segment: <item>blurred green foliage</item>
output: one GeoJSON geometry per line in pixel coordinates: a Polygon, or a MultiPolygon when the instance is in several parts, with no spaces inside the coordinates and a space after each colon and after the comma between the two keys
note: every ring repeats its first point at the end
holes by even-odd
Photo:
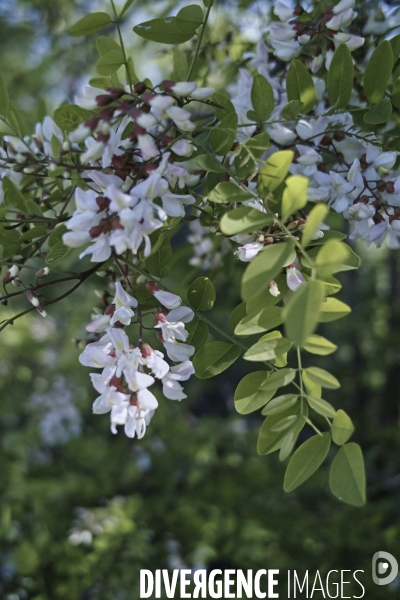
{"type": "MultiPolygon", "coordinates": [[[[124,600],[138,597],[139,569],[196,567],[246,569],[276,568],[326,573],[331,569],[364,569],[361,579],[370,598],[398,598],[399,589],[373,586],[370,573],[372,554],[383,549],[400,558],[399,394],[400,381],[400,255],[357,248],[364,261],[361,270],[341,276],[348,279],[340,297],[354,308],[350,317],[323,328],[340,348],[336,356],[319,360],[319,366],[328,368],[342,380],[341,406],[353,417],[357,439],[366,454],[369,503],[361,510],[339,504],[328,490],[327,471],[323,469],[292,495],[282,491],[283,467],[272,457],[256,456],[256,438],[261,416],[239,417],[233,407],[233,390],[248,368],[243,361],[211,381],[192,381],[186,387],[188,399],[180,403],[163,400],[145,438],[139,441],[110,434],[107,419],[90,414],[94,396],[86,369],[78,364],[78,343],[95,301],[94,288],[102,289],[100,278],[80,289],[77,296],[51,307],[48,319],[30,315],[2,332],[0,351],[0,494],[0,596],[9,600],[124,600]]],[[[15,98],[28,112],[30,122],[35,123],[36,98],[64,96],[75,89],[77,77],[89,67],[91,48],[84,54],[78,45],[66,49],[64,31],[72,10],[79,16],[83,5],[72,0],[20,0],[1,10],[2,35],[0,41],[3,71],[15,98]],[[43,44],[43,56],[39,54],[38,43],[43,44]]],[[[228,329],[228,315],[239,300],[235,295],[237,273],[230,255],[216,276],[217,298],[213,319],[228,329]]],[[[182,272],[188,258],[179,252],[174,274],[182,272]]],[[[200,274],[193,269],[190,281],[181,279],[179,294],[200,274]]],[[[2,319],[11,316],[8,308],[2,307],[2,319]]]]}

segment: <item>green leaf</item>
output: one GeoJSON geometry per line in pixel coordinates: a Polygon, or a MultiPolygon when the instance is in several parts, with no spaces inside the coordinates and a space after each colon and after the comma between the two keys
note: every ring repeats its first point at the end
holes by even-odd
{"type": "Polygon", "coordinates": [[[317,385],[329,389],[336,389],[340,387],[340,383],[332,374],[325,370],[317,367],[308,367],[305,371],[310,380],[317,385]]]}
{"type": "Polygon", "coordinates": [[[353,87],[354,70],[353,61],[350,51],[346,44],[342,44],[336,49],[329,68],[327,80],[327,90],[330,103],[337,109],[341,109],[346,108],[350,100],[353,87]]]}
{"type": "Polygon", "coordinates": [[[286,120],[293,120],[297,119],[298,115],[303,111],[304,105],[300,100],[292,100],[285,105],[282,110],[281,113],[282,118],[286,120]]]}
{"type": "Polygon", "coordinates": [[[71,250],[71,248],[64,245],[65,244],[61,241],[53,246],[50,251],[45,260],[46,264],[51,265],[65,257],[71,250]]]}
{"type": "Polygon", "coordinates": [[[324,297],[323,285],[319,281],[311,280],[308,283],[304,284],[292,295],[284,308],[285,330],[287,336],[292,342],[298,346],[303,346],[307,339],[313,332],[318,322],[320,312],[324,297]]]}
{"type": "Polygon", "coordinates": [[[294,100],[301,101],[304,105],[303,112],[308,113],[313,108],[316,103],[316,96],[314,82],[307,68],[298,59],[293,59],[288,70],[286,81],[286,87],[288,99],[289,102],[294,100]]]}
{"type": "Polygon", "coordinates": [[[243,202],[252,198],[253,198],[252,194],[246,192],[241,188],[235,184],[231,182],[222,182],[217,185],[208,196],[209,201],[220,204],[225,203],[243,202]]]}
{"type": "Polygon", "coordinates": [[[202,21],[198,21],[199,13],[196,9],[202,12],[200,8],[194,4],[183,9],[179,12],[177,17],[173,17],[159,18],[147,21],[137,25],[132,29],[135,33],[144,38],[155,42],[175,45],[183,43],[191,39],[195,34],[196,30],[200,25],[202,21]]]}
{"type": "Polygon", "coordinates": [[[121,49],[117,50],[111,50],[102,55],[99,59],[96,65],[96,70],[99,75],[106,76],[110,75],[114,73],[121,67],[124,62],[124,57],[121,49]]]}
{"type": "Polygon", "coordinates": [[[43,226],[38,225],[33,227],[21,235],[20,239],[21,243],[23,241],[31,241],[38,238],[46,236],[47,232],[47,228],[43,226]]]}
{"type": "MultiPolygon", "coordinates": [[[[270,306],[245,316],[238,324],[235,329],[235,336],[248,336],[263,332],[278,326],[283,322],[282,308],[280,307],[270,306]]],[[[248,360],[258,360],[254,358],[248,360]]],[[[262,359],[266,361],[271,359],[262,359]]]]}
{"type": "Polygon", "coordinates": [[[282,442],[287,432],[275,432],[273,429],[277,423],[287,416],[295,415],[299,413],[300,409],[300,403],[296,403],[285,410],[275,415],[270,415],[265,419],[260,431],[257,443],[257,453],[261,455],[268,454],[280,448],[282,442]]]}
{"type": "Polygon", "coordinates": [[[237,175],[240,179],[244,179],[252,173],[256,166],[255,161],[261,159],[263,155],[270,145],[270,139],[268,133],[262,132],[249,139],[246,143],[241,145],[239,152],[235,157],[234,164],[237,175]]]}
{"type": "Polygon", "coordinates": [[[246,310],[246,302],[242,302],[233,310],[230,316],[229,320],[229,324],[232,331],[234,331],[239,322],[245,317],[247,313],[246,310]]]}
{"type": "Polygon", "coordinates": [[[392,114],[392,105],[390,101],[386,97],[370,108],[363,118],[366,123],[373,125],[383,124],[388,122],[392,114]]]}
{"type": "Polygon", "coordinates": [[[261,389],[266,390],[276,389],[287,385],[292,382],[294,378],[296,373],[295,369],[289,368],[283,368],[285,369],[280,369],[272,373],[264,383],[262,384],[261,389]]]}
{"type": "Polygon", "coordinates": [[[293,150],[282,150],[271,155],[262,168],[259,175],[259,183],[261,190],[265,189],[272,192],[283,182],[288,172],[294,156],[293,150]]]}
{"type": "Polygon", "coordinates": [[[268,403],[262,411],[261,414],[265,416],[278,414],[282,412],[295,405],[299,397],[298,395],[294,394],[285,394],[272,399],[268,403]]]}
{"type": "Polygon", "coordinates": [[[301,445],[295,452],[289,462],[285,475],[283,488],[286,492],[290,492],[306,481],[310,476],[314,474],[323,462],[328,454],[331,442],[331,436],[328,431],[320,435],[315,435],[301,445]]]}
{"type": "Polygon", "coordinates": [[[231,113],[226,116],[214,130],[210,138],[210,144],[212,148],[218,156],[223,156],[230,151],[235,140],[238,126],[238,117],[236,113],[231,113]]]}
{"type": "Polygon", "coordinates": [[[27,200],[26,202],[27,208],[27,214],[34,216],[34,215],[39,216],[43,216],[43,213],[41,209],[35,201],[31,200],[27,200]]]}
{"type": "Polygon", "coordinates": [[[341,447],[332,463],[329,476],[329,483],[332,493],[337,497],[347,503],[356,506],[363,506],[366,501],[366,483],[364,462],[361,449],[359,445],[354,443],[349,443],[341,447]]]}
{"type": "Polygon", "coordinates": [[[106,54],[111,51],[121,52],[121,46],[111,38],[105,36],[101,36],[96,39],[96,47],[100,57],[106,54]]]}
{"type": "Polygon", "coordinates": [[[72,26],[68,31],[68,35],[74,37],[79,37],[88,35],[102,29],[110,23],[111,23],[111,17],[107,13],[101,12],[96,12],[85,16],[72,26]]]}
{"type": "Polygon", "coordinates": [[[321,310],[320,316],[319,318],[320,322],[328,322],[336,320],[342,318],[346,316],[351,312],[351,308],[343,302],[335,298],[328,297],[322,305],[321,310]]]}
{"type": "Polygon", "coordinates": [[[113,87],[113,83],[110,78],[102,77],[104,78],[98,77],[94,77],[96,78],[91,78],[89,81],[90,86],[104,90],[108,88],[113,87]]]}
{"type": "Polygon", "coordinates": [[[9,96],[6,84],[2,74],[0,72],[0,114],[7,118],[8,115],[10,102],[9,104],[9,96]]]}
{"type": "Polygon", "coordinates": [[[181,20],[188,21],[192,22],[198,25],[202,24],[204,18],[204,14],[202,9],[196,4],[192,4],[185,7],[180,10],[177,15],[177,18],[181,20]]]}
{"type": "Polygon", "coordinates": [[[291,342],[284,338],[277,337],[275,338],[265,339],[259,341],[248,349],[244,355],[244,359],[249,361],[260,362],[269,361],[275,359],[277,356],[286,352],[291,349],[291,342]]]}
{"type": "Polygon", "coordinates": [[[283,267],[293,262],[295,258],[295,251],[290,243],[285,242],[268,246],[258,254],[246,269],[242,278],[241,291],[243,299],[247,300],[267,290],[270,282],[276,277],[283,267]]]}
{"type": "Polygon", "coordinates": [[[354,431],[354,426],[349,416],[340,408],[336,413],[332,423],[332,428],[331,432],[333,441],[339,445],[344,445],[348,440],[351,436],[354,431]]]}
{"type": "Polygon", "coordinates": [[[317,270],[318,275],[330,275],[341,270],[342,265],[345,263],[350,254],[350,248],[345,244],[337,240],[330,240],[319,249],[315,262],[315,267],[317,270]]]}
{"type": "Polygon", "coordinates": [[[306,422],[306,417],[302,414],[298,414],[296,419],[288,430],[283,433],[285,433],[284,437],[281,442],[279,456],[279,461],[284,461],[289,456],[292,451],[300,433],[304,426],[306,422]]]}
{"type": "Polygon", "coordinates": [[[201,319],[195,318],[190,322],[184,325],[189,334],[186,343],[190,344],[194,346],[197,352],[206,344],[208,337],[209,333],[209,329],[207,324],[201,319]]]}
{"type": "Polygon", "coordinates": [[[337,346],[325,338],[321,336],[317,335],[311,335],[304,341],[303,347],[307,352],[318,355],[325,356],[331,354],[337,350],[337,346]]]}
{"type": "Polygon", "coordinates": [[[260,74],[254,76],[251,92],[251,100],[254,111],[256,114],[256,121],[261,122],[267,121],[271,114],[274,108],[274,96],[272,87],[266,78],[260,74]]]}
{"type": "Polygon", "coordinates": [[[25,198],[22,193],[16,185],[8,176],[4,176],[2,180],[2,184],[4,192],[5,198],[5,203],[8,207],[10,205],[16,208],[19,212],[27,213],[27,206],[25,198]]]}
{"type": "Polygon", "coordinates": [[[62,241],[62,236],[68,231],[67,227],[63,224],[62,224],[58,226],[57,226],[51,234],[48,239],[48,244],[51,249],[54,246],[58,243],[62,241]]]}
{"type": "Polygon", "coordinates": [[[230,236],[240,233],[250,233],[262,229],[267,225],[271,225],[274,221],[273,215],[265,213],[250,207],[239,207],[224,214],[220,222],[220,228],[223,233],[230,236]]]}
{"type": "Polygon", "coordinates": [[[219,105],[219,107],[213,105],[211,108],[218,120],[222,121],[228,113],[235,113],[235,108],[230,99],[226,95],[219,93],[214,93],[211,99],[212,102],[219,105]]]}
{"type": "Polygon", "coordinates": [[[173,77],[175,81],[185,81],[188,71],[188,66],[186,58],[182,51],[178,47],[174,46],[173,49],[173,77]]]}
{"type": "Polygon", "coordinates": [[[226,167],[213,156],[207,154],[199,156],[194,159],[198,166],[202,169],[209,172],[216,173],[226,173],[226,167]]]}
{"type": "Polygon", "coordinates": [[[282,204],[282,213],[281,218],[284,223],[289,217],[307,204],[307,200],[308,178],[300,175],[291,175],[286,180],[286,186],[283,193],[282,204]]]}
{"type": "Polygon", "coordinates": [[[269,392],[261,391],[260,388],[261,383],[268,377],[268,371],[256,371],[247,375],[241,380],[236,389],[234,397],[235,407],[238,413],[243,414],[248,414],[257,410],[266,404],[276,391],[273,390],[269,392]]]}
{"type": "Polygon", "coordinates": [[[400,108],[400,77],[398,77],[395,82],[393,86],[392,95],[392,103],[396,108],[400,108]]]}
{"type": "Polygon", "coordinates": [[[54,111],[53,117],[56,124],[64,131],[70,132],[75,130],[80,124],[88,120],[92,117],[94,113],[80,107],[76,105],[62,105],[54,111]]]}
{"type": "Polygon", "coordinates": [[[392,48],[393,56],[393,61],[395,65],[399,57],[400,51],[400,33],[389,40],[390,43],[392,48]]]}
{"type": "Polygon", "coordinates": [[[130,7],[131,7],[135,0],[127,0],[120,14],[119,19],[120,20],[121,20],[130,7]]]}
{"type": "Polygon", "coordinates": [[[321,386],[314,383],[308,376],[306,370],[303,370],[301,375],[303,383],[306,389],[308,395],[317,398],[321,398],[322,394],[322,390],[321,386]]]}
{"type": "Polygon", "coordinates": [[[326,401],[319,397],[307,396],[307,401],[310,407],[316,412],[321,415],[329,418],[333,418],[335,416],[336,412],[332,405],[326,401]]]}
{"type": "Polygon", "coordinates": [[[146,267],[153,276],[160,278],[167,276],[170,271],[172,265],[173,259],[173,254],[169,238],[165,235],[163,237],[158,249],[149,256],[145,261],[146,267]]]}
{"type": "Polygon", "coordinates": [[[328,214],[329,210],[326,204],[317,204],[313,208],[309,214],[306,222],[304,228],[302,238],[302,246],[307,247],[313,236],[326,216],[328,214]]]}
{"type": "Polygon", "coordinates": [[[216,295],[214,285],[208,277],[198,277],[189,287],[187,294],[188,301],[192,307],[200,311],[206,311],[211,309],[215,303],[216,295]]]}
{"type": "Polygon", "coordinates": [[[205,345],[196,354],[193,359],[193,365],[195,369],[195,373],[198,378],[203,379],[212,377],[224,371],[235,362],[241,353],[241,349],[235,345],[216,341],[205,345]]]}
{"type": "Polygon", "coordinates": [[[393,52],[389,41],[384,40],[377,46],[367,64],[364,75],[364,91],[369,103],[376,104],[383,96],[388,86],[391,76],[393,64],[393,52]]]}

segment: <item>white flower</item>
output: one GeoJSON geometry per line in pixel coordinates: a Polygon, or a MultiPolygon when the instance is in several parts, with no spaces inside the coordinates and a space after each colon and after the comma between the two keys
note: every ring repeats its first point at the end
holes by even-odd
{"type": "Polygon", "coordinates": [[[271,125],[269,125],[267,129],[271,139],[278,144],[285,146],[293,143],[296,138],[296,134],[288,128],[283,125],[279,123],[274,123],[271,125]]]}
{"type": "Polygon", "coordinates": [[[193,153],[195,150],[195,146],[189,141],[185,139],[181,139],[176,142],[171,146],[171,150],[176,154],[179,156],[190,157],[193,153]]]}
{"type": "Polygon", "coordinates": [[[151,370],[154,376],[158,379],[162,379],[166,374],[169,370],[169,366],[167,362],[163,359],[164,355],[160,352],[156,350],[153,350],[150,355],[146,357],[146,363],[147,367],[151,370]]]}
{"type": "Polygon", "coordinates": [[[175,294],[161,290],[159,290],[151,293],[155,296],[162,306],[164,306],[169,309],[173,309],[177,308],[181,305],[182,301],[180,297],[175,294]]]}
{"type": "Polygon", "coordinates": [[[96,97],[104,93],[104,91],[100,89],[96,88],[88,87],[84,87],[84,95],[79,95],[75,96],[75,103],[82,108],[89,110],[94,109],[98,107],[96,97]]]}
{"type": "Polygon", "coordinates": [[[170,322],[175,322],[179,321],[183,323],[187,323],[193,320],[194,316],[194,312],[188,307],[184,306],[180,306],[172,310],[168,313],[167,317],[170,322]]]}
{"type": "Polygon", "coordinates": [[[192,92],[196,91],[197,85],[195,82],[179,82],[177,83],[171,87],[172,92],[176,95],[181,96],[187,96],[192,95],[192,92]]]}
{"type": "Polygon", "coordinates": [[[194,347],[188,344],[176,342],[165,342],[164,345],[168,356],[172,361],[177,362],[182,362],[186,361],[193,355],[195,351],[194,347]]]}
{"type": "Polygon", "coordinates": [[[93,332],[98,333],[106,330],[110,325],[110,316],[108,315],[103,315],[97,314],[99,315],[96,315],[93,321],[86,326],[86,330],[90,332],[93,332]]]}
{"type": "Polygon", "coordinates": [[[259,242],[252,242],[238,248],[239,249],[233,253],[243,262],[249,262],[254,259],[257,254],[264,248],[263,244],[259,242]]]}
{"type": "Polygon", "coordinates": [[[278,22],[272,21],[270,27],[271,36],[275,39],[273,40],[284,41],[282,42],[293,40],[296,36],[296,32],[288,23],[278,22]]]}
{"type": "Polygon", "coordinates": [[[305,279],[299,270],[293,266],[286,269],[286,277],[288,288],[293,291],[296,291],[301,285],[305,283],[305,279]]]}
{"type": "Polygon", "coordinates": [[[198,100],[203,100],[207,98],[208,98],[214,94],[214,88],[206,87],[198,87],[197,89],[193,91],[190,95],[193,99],[198,100]]]}
{"type": "Polygon", "coordinates": [[[68,137],[71,143],[79,143],[85,141],[87,137],[91,134],[91,129],[84,124],[80,124],[77,129],[76,129],[70,133],[69,133],[68,137]]]}
{"type": "Polygon", "coordinates": [[[138,135],[138,145],[142,153],[142,157],[144,161],[146,161],[159,155],[159,151],[154,140],[148,133],[142,135],[138,135]]]}
{"type": "Polygon", "coordinates": [[[173,217],[184,217],[185,213],[184,206],[190,205],[194,204],[196,200],[193,196],[189,195],[185,195],[175,194],[171,192],[168,192],[161,197],[163,207],[167,215],[173,217]]]}
{"type": "Polygon", "coordinates": [[[162,337],[165,342],[186,341],[189,334],[186,330],[182,322],[173,322],[160,320],[154,328],[156,329],[160,329],[162,337]]]}
{"type": "Polygon", "coordinates": [[[335,14],[339,14],[349,9],[350,9],[354,8],[355,2],[355,0],[341,0],[337,5],[333,7],[333,11],[331,11],[335,14]]]}
{"type": "Polygon", "coordinates": [[[293,14],[293,8],[289,6],[278,0],[278,2],[275,2],[273,11],[276,16],[282,21],[287,21],[292,18],[293,14]]]}

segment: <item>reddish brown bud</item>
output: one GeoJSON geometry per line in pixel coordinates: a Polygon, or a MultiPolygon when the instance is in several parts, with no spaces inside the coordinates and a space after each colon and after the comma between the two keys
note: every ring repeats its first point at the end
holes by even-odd
{"type": "Polygon", "coordinates": [[[96,238],[100,236],[102,232],[102,227],[101,227],[98,225],[90,228],[89,233],[92,239],[96,238]]]}
{"type": "Polygon", "coordinates": [[[293,11],[293,15],[298,16],[302,14],[303,14],[304,10],[301,5],[297,5],[294,9],[293,11]]]}
{"type": "Polygon", "coordinates": [[[105,309],[104,314],[104,315],[111,316],[113,316],[114,312],[115,312],[116,308],[115,304],[111,304],[105,309]]]}
{"type": "Polygon", "coordinates": [[[390,181],[386,183],[386,192],[391,194],[395,193],[394,183],[391,181],[390,181]]]}
{"type": "Polygon", "coordinates": [[[104,197],[100,196],[99,195],[96,199],[96,202],[99,208],[99,211],[103,211],[108,209],[110,204],[110,200],[104,197]]]}
{"type": "Polygon", "coordinates": [[[270,237],[266,237],[263,242],[264,247],[265,246],[270,245],[274,243],[274,238],[270,237]]]}
{"type": "Polygon", "coordinates": [[[120,99],[125,93],[126,92],[122,89],[118,88],[107,88],[107,90],[106,90],[114,100],[120,99]]]}
{"type": "Polygon", "coordinates": [[[94,117],[85,122],[85,126],[89,128],[91,131],[95,130],[98,125],[99,119],[96,117],[94,117]]]}
{"type": "Polygon", "coordinates": [[[146,289],[152,294],[155,292],[160,290],[160,288],[158,284],[154,282],[148,282],[146,285],[146,289]]]}
{"type": "Polygon", "coordinates": [[[110,95],[106,94],[102,94],[96,97],[96,102],[98,106],[107,106],[113,102],[113,98],[110,95]]]}
{"type": "Polygon", "coordinates": [[[324,135],[320,143],[320,145],[325,146],[329,146],[329,145],[331,142],[332,138],[328,135],[324,135]]]}
{"type": "Polygon", "coordinates": [[[160,85],[159,87],[164,91],[166,92],[170,92],[174,91],[172,89],[175,85],[177,83],[171,80],[164,80],[160,85]]]}
{"type": "Polygon", "coordinates": [[[146,84],[142,82],[137,82],[133,87],[134,93],[138,95],[142,95],[146,90],[147,88],[146,84]]]}

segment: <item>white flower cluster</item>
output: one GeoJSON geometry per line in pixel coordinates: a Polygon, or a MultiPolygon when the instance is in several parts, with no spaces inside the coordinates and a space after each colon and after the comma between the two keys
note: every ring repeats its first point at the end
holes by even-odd
{"type": "Polygon", "coordinates": [[[160,290],[158,284],[148,284],[148,289],[161,304],[154,316],[156,321],[155,328],[170,360],[174,362],[174,366],[170,366],[161,352],[140,341],[136,347],[131,344],[124,327],[130,325],[135,314],[133,309],[139,307],[136,298],[124,290],[121,283],[115,283],[116,292],[112,304],[106,309],[103,315],[99,315],[85,328],[92,333],[106,332],[98,341],[87,344],[79,359],[83,366],[102,369],[102,373],[92,373],[91,377],[94,388],[100,395],[94,402],[92,411],[96,414],[110,413],[111,421],[111,431],[117,434],[117,426],[123,425],[127,437],[142,437],[158,405],[157,399],[149,389],[157,379],[161,380],[165,397],[172,400],[181,400],[186,398],[180,382],[187,381],[194,372],[190,358],[194,353],[194,346],[184,343],[189,335],[184,326],[193,319],[193,312],[190,308],[182,306],[180,296],[160,290]]]}
{"type": "MultiPolygon", "coordinates": [[[[81,156],[81,163],[89,166],[83,176],[93,181],[92,189],[88,191],[76,190],[76,211],[66,224],[69,231],[62,239],[67,246],[74,247],[90,244],[81,255],[92,254],[92,262],[102,262],[109,258],[113,250],[119,255],[130,249],[136,255],[140,248],[144,248],[144,256],[149,256],[151,249],[149,235],[161,227],[168,217],[183,217],[186,213],[184,207],[195,202],[193,195],[184,191],[197,185],[199,177],[195,172],[198,167],[187,160],[196,149],[190,139],[167,137],[165,133],[170,123],[180,132],[191,132],[196,126],[190,119],[192,113],[175,104],[184,98],[188,101],[208,98],[213,92],[213,88],[200,88],[193,82],[176,83],[165,81],[160,87],[163,91],[159,93],[143,93],[145,89],[138,87],[138,95],[112,89],[107,95],[94,88],[85,88],[85,95],[77,98],[77,103],[84,108],[105,107],[98,116],[79,126],[69,137],[73,145],[85,142],[86,150],[81,156]],[[115,174],[108,175],[101,171],[113,166],[115,174]],[[161,205],[155,202],[155,198],[161,198],[161,205]]],[[[79,147],[73,147],[73,151],[79,151],[79,147]]]]}
{"type": "MultiPolygon", "coordinates": [[[[270,28],[270,42],[276,56],[283,61],[288,61],[299,56],[303,47],[309,44],[316,35],[320,39],[324,33],[329,40],[325,50],[327,69],[333,54],[334,49],[341,44],[346,44],[352,52],[364,44],[364,38],[340,30],[348,27],[357,16],[357,12],[353,10],[355,5],[355,0],[341,0],[337,5],[327,7],[322,13],[317,21],[313,19],[299,21],[298,16],[304,13],[303,8],[299,5],[294,9],[280,1],[276,2],[274,8],[274,14],[281,20],[272,22],[270,28]]],[[[317,46],[311,65],[311,72],[316,73],[324,63],[323,47],[317,46]]]]}

